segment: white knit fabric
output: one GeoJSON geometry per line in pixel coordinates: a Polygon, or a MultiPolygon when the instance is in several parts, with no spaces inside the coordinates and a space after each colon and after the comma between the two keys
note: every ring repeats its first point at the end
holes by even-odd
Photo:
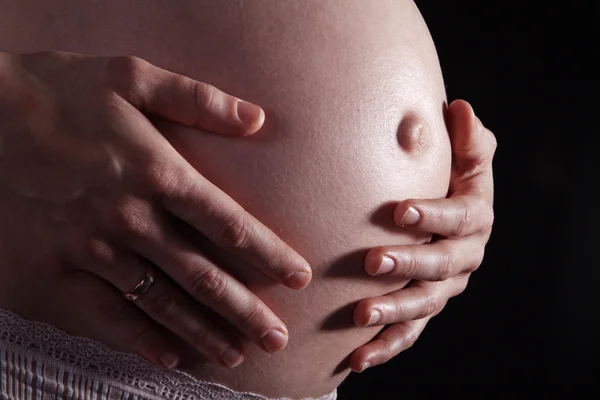
{"type": "MultiPolygon", "coordinates": [[[[181,400],[267,400],[258,394],[236,392],[219,384],[199,381],[185,373],[174,370],[162,370],[138,356],[114,351],[101,343],[85,338],[71,336],[50,325],[26,320],[11,312],[0,309],[0,400],[46,400],[57,399],[80,400],[154,400],[162,399],[181,400]]],[[[335,391],[319,400],[335,400],[338,395],[335,391]]]]}

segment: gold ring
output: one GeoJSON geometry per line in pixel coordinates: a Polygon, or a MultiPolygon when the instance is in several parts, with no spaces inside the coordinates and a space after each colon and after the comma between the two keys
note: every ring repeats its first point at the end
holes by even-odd
{"type": "Polygon", "coordinates": [[[154,275],[152,269],[153,268],[149,268],[147,272],[145,277],[130,291],[124,294],[124,296],[127,300],[134,301],[136,300],[147,292],[154,281],[154,275]]]}

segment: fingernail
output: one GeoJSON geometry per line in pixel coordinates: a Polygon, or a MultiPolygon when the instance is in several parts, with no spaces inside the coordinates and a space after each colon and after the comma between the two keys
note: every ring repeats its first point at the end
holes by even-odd
{"type": "Polygon", "coordinates": [[[362,372],[371,367],[371,363],[369,362],[367,362],[363,364],[362,369],[358,372],[362,372]]]}
{"type": "Polygon", "coordinates": [[[165,352],[160,358],[161,363],[167,368],[170,369],[175,368],[179,363],[179,358],[176,354],[168,352],[165,352]]]}
{"type": "Polygon", "coordinates": [[[402,218],[400,222],[400,226],[413,225],[419,222],[419,221],[421,217],[419,212],[413,207],[409,207],[402,218]]]}
{"type": "Polygon", "coordinates": [[[286,281],[287,286],[293,289],[301,289],[307,286],[310,281],[311,277],[311,273],[304,271],[299,271],[288,277],[286,281]]]}
{"type": "Polygon", "coordinates": [[[261,108],[251,103],[239,100],[237,104],[237,111],[239,119],[244,123],[248,125],[252,124],[260,118],[262,112],[261,108]]]}
{"type": "Polygon", "coordinates": [[[229,367],[232,368],[236,367],[241,364],[244,359],[244,357],[242,353],[236,349],[234,348],[230,348],[224,352],[221,357],[222,361],[229,367]]]}
{"type": "Polygon", "coordinates": [[[373,275],[377,275],[384,274],[391,272],[394,268],[395,267],[395,263],[393,259],[387,256],[383,256],[381,259],[380,267],[379,268],[373,275]]]}
{"type": "Polygon", "coordinates": [[[371,326],[377,324],[380,320],[382,316],[381,312],[380,311],[376,309],[372,309],[371,311],[369,320],[366,326],[371,326]]]}
{"type": "Polygon", "coordinates": [[[273,353],[282,350],[285,346],[287,344],[288,338],[284,333],[276,329],[273,329],[262,338],[261,342],[263,346],[267,351],[273,353]]]}

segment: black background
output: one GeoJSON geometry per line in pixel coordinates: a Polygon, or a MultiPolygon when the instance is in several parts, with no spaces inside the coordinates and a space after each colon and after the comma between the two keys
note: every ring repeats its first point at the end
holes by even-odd
{"type": "Polygon", "coordinates": [[[378,398],[378,394],[387,393],[387,398],[402,398],[410,384],[471,383],[600,383],[600,264],[597,250],[600,244],[592,228],[600,225],[600,207],[598,197],[600,162],[597,115],[599,86],[597,57],[600,50],[600,20],[594,2],[464,1],[417,1],[436,43],[445,78],[449,100],[463,98],[471,102],[482,121],[496,134],[499,144],[494,163],[496,220],[483,265],[472,276],[466,292],[449,302],[444,311],[430,322],[415,346],[386,364],[349,377],[339,389],[340,400],[378,398]]]}

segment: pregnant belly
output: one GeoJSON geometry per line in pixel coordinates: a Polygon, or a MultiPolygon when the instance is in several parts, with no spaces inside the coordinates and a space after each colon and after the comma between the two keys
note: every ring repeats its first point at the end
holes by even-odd
{"type": "Polygon", "coordinates": [[[185,368],[197,377],[221,382],[237,390],[247,390],[273,396],[315,396],[329,393],[349,373],[345,360],[351,351],[373,338],[380,328],[354,328],[351,308],[359,300],[388,293],[405,285],[406,280],[371,278],[361,269],[366,250],[375,246],[426,242],[428,236],[411,234],[392,225],[391,219],[394,202],[410,197],[429,198],[447,194],[451,153],[443,119],[444,89],[436,55],[429,34],[412,1],[295,1],[128,1],[83,2],[71,0],[9,2],[0,0],[1,49],[20,52],[54,49],[104,55],[134,54],[162,67],[214,85],[230,93],[263,106],[267,114],[264,128],[252,137],[234,139],[198,131],[164,121],[157,121],[157,127],[192,165],[274,231],[309,261],[315,273],[310,287],[297,293],[276,285],[240,261],[225,254],[236,274],[280,316],[290,329],[290,342],[283,352],[270,356],[252,347],[246,362],[234,370],[226,370],[192,356],[185,368]]]}

